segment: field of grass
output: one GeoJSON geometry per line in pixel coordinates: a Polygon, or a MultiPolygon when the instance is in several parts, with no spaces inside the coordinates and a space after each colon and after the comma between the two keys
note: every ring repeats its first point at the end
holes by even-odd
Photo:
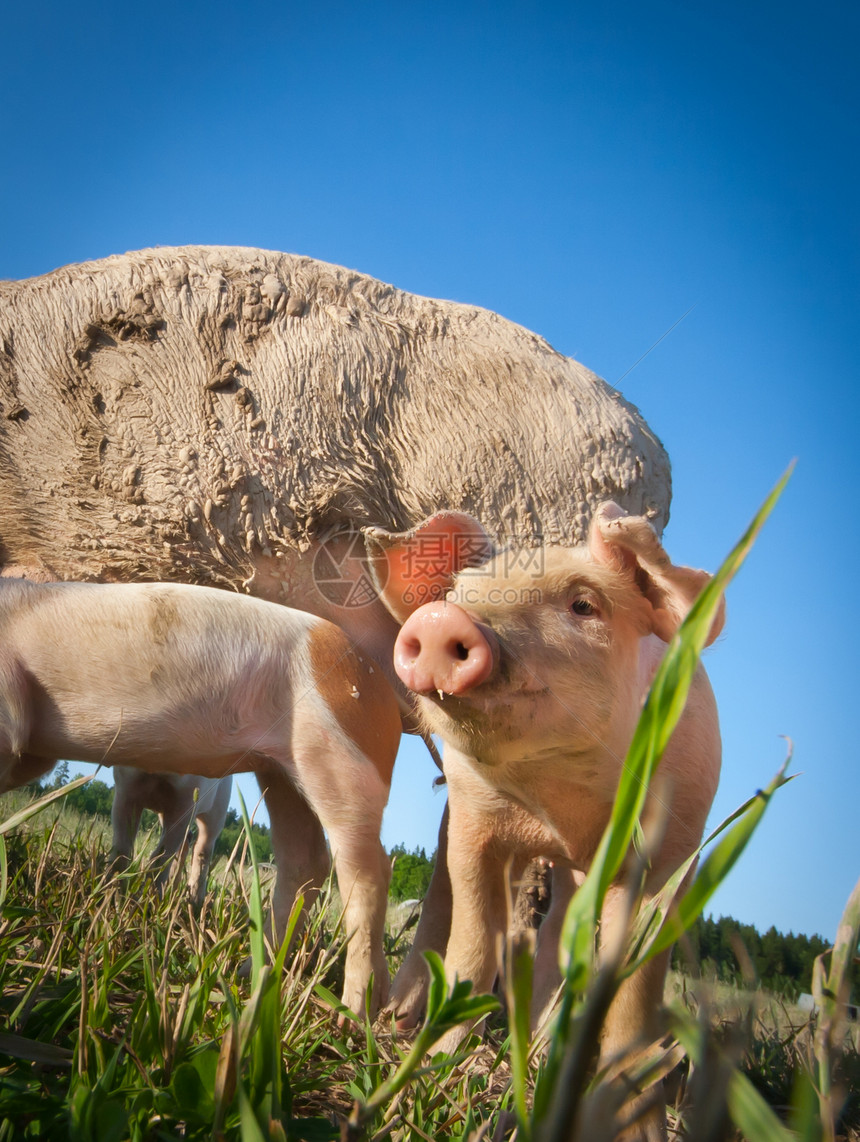
{"type": "MultiPolygon", "coordinates": [[[[657,673],[623,769],[612,817],[590,870],[568,909],[560,950],[565,972],[558,1012],[546,1045],[529,1040],[530,936],[509,937],[500,997],[473,996],[466,982],[447,987],[440,959],[428,956],[431,982],[424,1025],[409,1036],[339,1006],[343,953],[336,896],[327,891],[280,948],[266,948],[264,899],[271,870],[259,868],[247,845],[216,871],[203,912],[195,916],[180,883],[158,898],[137,864],[119,877],[106,867],[106,831],[61,809],[62,788],[27,808],[20,791],[0,802],[0,1142],[28,1139],[116,1142],[178,1139],[253,1142],[372,1142],[446,1139],[533,1142],[612,1142],[629,1113],[629,1094],[667,1090],[671,1137],[697,1142],[747,1138],[751,1142],[860,1142],[860,1064],[856,1028],[849,1033],[844,1018],[848,971],[860,937],[860,883],[851,894],[833,951],[817,958],[813,985],[818,1011],[813,1020],[771,998],[673,976],[662,1012],[663,1036],[602,1073],[595,1073],[601,1025],[621,981],[684,935],[740,856],[770,800],[787,780],[782,771],[705,841],[694,883],[683,887],[694,855],[650,902],[643,901],[640,888],[650,841],[639,826],[645,792],[681,710],[721,592],[742,561],[774,500],[774,495],[696,603],[657,673]],[[596,962],[595,937],[602,901],[635,839],[642,866],[630,880],[628,938],[613,957],[596,962]],[[451,1026],[485,1017],[483,1037],[471,1036],[456,1057],[432,1051],[451,1026]]],[[[411,938],[408,917],[400,905],[392,911],[387,951],[393,972],[411,938]]]]}
{"type": "MultiPolygon", "coordinates": [[[[249,916],[259,915],[253,872],[240,858],[216,870],[204,912],[196,917],[179,882],[160,900],[138,865],[118,878],[105,866],[109,839],[88,820],[53,805],[5,836],[8,883],[0,924],[0,1139],[77,1139],[95,1142],[154,1139],[462,1139],[526,1137],[516,1111],[516,1084],[505,1015],[493,1014],[483,1043],[473,1038],[461,1058],[427,1063],[422,1052],[410,1074],[402,1076],[413,1038],[361,1022],[337,1025],[342,949],[336,930],[337,894],[316,909],[281,977],[259,962],[248,979],[238,970],[250,951],[249,916]]],[[[700,1074],[712,1096],[719,1089],[723,1111],[732,1074],[743,1073],[781,1119],[797,1114],[797,1075],[815,1073],[815,1024],[804,1014],[773,997],[673,974],[666,989],[667,1011],[690,1028],[707,1026],[709,1037],[695,1066],[676,1049],[666,1057],[679,1063],[669,1077],[670,1121],[683,1138],[705,1138],[691,1100],[702,1096],[700,1074]]],[[[848,1100],[839,1137],[860,1140],[860,1061],[856,1028],[840,1050],[848,1100]]],[[[388,948],[392,971],[408,944],[410,908],[391,905],[388,948]]],[[[708,1137],[768,1138],[771,1134],[741,1134],[726,1120],[708,1137]]],[[[24,802],[18,792],[0,800],[0,820],[24,802]]],[[[530,1062],[525,1085],[531,1098],[538,1063],[530,1062]]],[[[611,1137],[593,1130],[564,1136],[590,1138],[611,1137]]],[[[599,1085],[583,1092],[593,1102],[599,1085]]]]}

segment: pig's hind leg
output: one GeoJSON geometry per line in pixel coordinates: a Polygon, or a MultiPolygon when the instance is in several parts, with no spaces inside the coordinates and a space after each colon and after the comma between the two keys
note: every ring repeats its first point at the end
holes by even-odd
{"type": "Polygon", "coordinates": [[[162,829],[160,840],[152,859],[152,866],[158,870],[156,884],[160,892],[164,892],[171,875],[171,867],[178,876],[185,862],[189,841],[190,830],[195,821],[196,807],[192,789],[180,795],[178,792],[165,800],[160,814],[162,829]]]}
{"type": "MultiPolygon", "coordinates": [[[[663,994],[671,951],[667,950],[643,965],[622,981],[607,1013],[600,1046],[599,1067],[610,1066],[616,1078],[620,1078],[628,1066],[636,1064],[642,1052],[659,1039],[663,1030],[661,1016],[663,994]]],[[[619,1135],[619,1142],[664,1142],[667,1137],[665,1097],[661,1081],[633,1097],[624,1104],[625,1118],[636,1121],[619,1135]]],[[[626,884],[613,884],[608,888],[601,917],[601,955],[614,959],[617,954],[618,943],[626,934],[628,925],[629,889],[626,884]]]]}
{"type": "Polygon", "coordinates": [[[124,871],[130,863],[133,853],[135,840],[139,827],[143,806],[139,798],[122,784],[115,783],[113,800],[111,809],[112,841],[109,859],[117,871],[124,871]]]}
{"type": "Polygon", "coordinates": [[[229,777],[216,783],[215,788],[210,785],[206,795],[201,797],[197,806],[197,836],[192,852],[189,874],[189,891],[196,910],[201,909],[206,895],[207,882],[215,845],[224,825],[229,805],[232,783],[229,777]]]}
{"type": "Polygon", "coordinates": [[[431,950],[444,957],[450,933],[452,905],[451,900],[451,883],[448,868],[448,809],[446,805],[440,826],[435,866],[421,910],[421,914],[411,948],[398,971],[392,986],[387,1008],[395,1017],[398,1028],[408,1029],[417,1025],[424,1011],[429,981],[427,964],[423,952],[431,950]]]}
{"type": "Polygon", "coordinates": [[[286,766],[269,766],[256,774],[264,797],[270,821],[270,830],[276,870],[276,878],[272,900],[271,926],[277,943],[285,936],[290,916],[297,899],[301,895],[306,900],[302,910],[305,914],[311,901],[324,884],[330,871],[330,860],[322,825],[286,770],[286,766]]]}

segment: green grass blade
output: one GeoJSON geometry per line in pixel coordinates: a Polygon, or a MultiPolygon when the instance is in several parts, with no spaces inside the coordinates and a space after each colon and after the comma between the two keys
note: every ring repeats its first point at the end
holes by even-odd
{"type": "Polygon", "coordinates": [[[0,836],[17,827],[55,801],[66,796],[72,791],[89,782],[93,779],[94,775],[85,775],[44,795],[15,813],[0,824],[0,836]]]}
{"type": "MultiPolygon", "coordinates": [[[[727,1096],[729,1113],[734,1123],[750,1142],[799,1142],[782,1123],[776,1114],[746,1076],[732,1065],[728,1083],[727,1096]]],[[[724,1054],[713,1039],[709,1039],[706,1050],[706,1030],[686,1013],[674,1011],[672,1022],[672,1030],[689,1056],[693,1066],[705,1071],[716,1062],[720,1065],[726,1066],[724,1054]],[[712,1058],[706,1057],[710,1051],[712,1058]]]]}
{"type": "Polygon", "coordinates": [[[639,719],[622,770],[611,815],[584,883],[573,896],[565,917],[559,947],[560,965],[566,983],[555,1034],[552,1038],[543,1077],[535,1099],[535,1119],[548,1110],[547,1094],[556,1084],[568,1038],[570,1021],[577,995],[581,995],[593,974],[594,938],[606,891],[618,874],[637,829],[652,776],[683,711],[697,666],[726,587],[740,568],[790,478],[793,465],[782,476],[738,542],[696,600],[665,653],[655,675],[639,719]]]}
{"type": "Polygon", "coordinates": [[[0,909],[1,911],[6,899],[8,888],[8,857],[5,842],[0,834],[0,909]]]}
{"type": "Polygon", "coordinates": [[[705,645],[724,592],[742,564],[785,487],[791,473],[789,468],[759,510],[739,541],[696,600],[681,627],[671,642],[655,675],[624,764],[610,822],[601,845],[606,847],[599,860],[600,900],[619,870],[626,855],[647,794],[649,782],[683,711],[700,655],[705,645]]]}
{"type": "Polygon", "coordinates": [[[256,990],[261,973],[266,965],[266,956],[263,905],[258,862],[254,845],[250,820],[242,793],[238,790],[238,796],[241,815],[246,834],[251,865],[251,881],[249,901],[249,934],[251,954],[251,979],[252,989],[256,990]]]}
{"type": "MultiPolygon", "coordinates": [[[[674,944],[680,936],[690,928],[736,863],[758,825],[774,793],[793,778],[785,777],[785,770],[790,760],[790,756],[768,786],[748,802],[745,813],[735,820],[734,824],[700,867],[693,883],[677,904],[675,909],[667,913],[659,930],[638,958],[634,967],[638,967],[674,944]]],[[[692,857],[683,867],[690,867],[692,857]]]]}
{"type": "Polygon", "coordinates": [[[238,1097],[240,1116],[240,1135],[242,1142],[269,1142],[261,1129],[252,1105],[245,1091],[244,1086],[240,1083],[238,1089],[238,1097]]]}
{"type": "Polygon", "coordinates": [[[835,1138],[837,1118],[843,1099],[834,1089],[833,1070],[838,1063],[846,1016],[845,1005],[849,997],[850,983],[849,970],[857,953],[860,936],[860,881],[858,881],[849,898],[838,928],[836,940],[830,955],[830,971],[825,968],[826,953],[816,958],[813,974],[813,996],[820,1013],[814,1039],[814,1045],[821,1120],[824,1127],[824,1138],[829,1142],[835,1138]]]}
{"type": "Polygon", "coordinates": [[[510,1060],[513,1090],[514,1105],[518,1123],[518,1137],[523,1142],[529,1142],[531,1135],[530,1117],[528,1111],[528,1069],[534,966],[535,932],[525,931],[508,938],[505,962],[506,972],[505,982],[510,1034],[510,1060]]]}
{"type": "Polygon", "coordinates": [[[462,1023],[476,1021],[499,1008],[498,1001],[491,995],[472,995],[470,982],[455,980],[448,990],[442,959],[436,952],[428,951],[423,954],[427,961],[431,977],[425,1021],[418,1031],[408,1052],[394,1072],[387,1080],[379,1085],[364,1105],[355,1108],[350,1123],[357,1127],[365,1124],[403,1089],[423,1064],[430,1049],[447,1030],[462,1023]]]}
{"type": "Polygon", "coordinates": [[[784,1126],[775,1112],[756,1089],[748,1077],[739,1070],[735,1070],[729,1081],[728,1090],[728,1107],[733,1122],[751,1142],[799,1142],[794,1133],[784,1126]]]}
{"type": "Polygon", "coordinates": [[[798,1142],[822,1142],[822,1125],[819,1110],[819,1095],[811,1075],[805,1067],[798,1067],[795,1073],[791,1100],[790,1127],[798,1142]]]}
{"type": "Polygon", "coordinates": [[[859,879],[849,898],[838,927],[836,939],[830,958],[831,966],[826,978],[825,987],[820,997],[821,1003],[837,1004],[841,1002],[846,1002],[850,985],[848,972],[857,953],[860,936],[860,881],[859,879]]]}

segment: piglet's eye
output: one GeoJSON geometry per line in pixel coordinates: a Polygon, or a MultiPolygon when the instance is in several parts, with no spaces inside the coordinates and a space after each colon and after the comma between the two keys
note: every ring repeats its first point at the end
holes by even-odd
{"type": "Polygon", "coordinates": [[[582,617],[589,617],[594,615],[598,612],[596,607],[588,598],[577,598],[572,602],[570,610],[576,615],[582,617]]]}

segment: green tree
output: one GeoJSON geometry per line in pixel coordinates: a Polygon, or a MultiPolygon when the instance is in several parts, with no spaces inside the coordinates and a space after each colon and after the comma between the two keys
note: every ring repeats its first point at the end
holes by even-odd
{"type": "Polygon", "coordinates": [[[426,894],[435,864],[436,854],[428,858],[423,848],[409,852],[402,843],[391,849],[392,873],[389,894],[394,900],[423,899],[426,894]]]}
{"type": "MultiPolygon", "coordinates": [[[[228,809],[224,827],[216,842],[213,852],[213,859],[220,857],[228,858],[238,840],[244,835],[244,828],[240,817],[236,810],[228,809]]],[[[258,860],[264,862],[272,862],[273,854],[270,831],[268,827],[254,822],[251,826],[251,834],[255,852],[258,860]]]]}
{"type": "Polygon", "coordinates": [[[81,813],[108,818],[110,817],[113,798],[113,788],[101,781],[94,779],[84,785],[66,794],[65,803],[81,813]]]}
{"type": "MultiPolygon", "coordinates": [[[[739,961],[739,950],[741,944],[753,966],[758,984],[793,999],[800,993],[811,991],[813,966],[816,958],[827,950],[830,945],[818,935],[808,937],[790,932],[786,936],[772,926],[762,936],[753,925],[742,924],[731,917],[712,918],[700,916],[683,941],[674,949],[673,962],[676,966],[697,965],[702,971],[713,970],[718,978],[724,981],[742,983],[747,973],[748,967],[739,961]]],[[[854,995],[860,976],[860,965],[855,963],[853,971],[854,995]]]]}
{"type": "Polygon", "coordinates": [[[69,777],[69,765],[68,761],[62,760],[56,767],[53,772],[53,780],[45,786],[49,789],[56,789],[68,783],[69,777]]]}

